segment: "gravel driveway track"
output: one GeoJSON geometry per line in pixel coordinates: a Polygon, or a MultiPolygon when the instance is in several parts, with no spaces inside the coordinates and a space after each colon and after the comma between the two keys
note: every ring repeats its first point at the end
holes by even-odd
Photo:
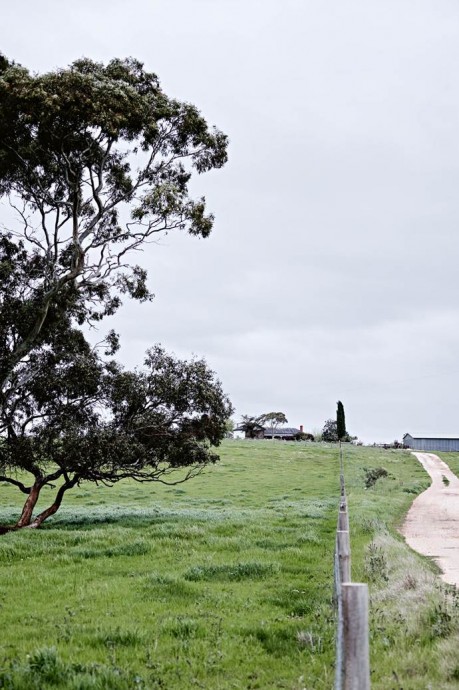
{"type": "Polygon", "coordinates": [[[433,558],[442,571],[442,579],[447,583],[459,586],[459,479],[436,454],[415,452],[413,453],[431,477],[432,483],[430,487],[416,498],[409,510],[402,528],[401,532],[409,546],[416,551],[422,554],[433,558]]]}

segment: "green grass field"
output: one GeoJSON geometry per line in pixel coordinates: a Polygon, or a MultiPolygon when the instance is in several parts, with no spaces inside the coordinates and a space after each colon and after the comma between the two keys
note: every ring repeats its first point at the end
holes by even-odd
{"type": "MultiPolygon", "coordinates": [[[[174,690],[178,688],[328,690],[333,687],[334,665],[333,555],[339,491],[337,447],[316,444],[293,444],[265,441],[226,441],[221,449],[221,462],[193,481],[176,487],[148,486],[124,482],[111,489],[86,485],[69,493],[60,512],[39,531],[25,530],[0,536],[1,586],[0,688],[15,690],[58,688],[116,690],[135,688],[174,690]]],[[[459,688],[458,629],[459,603],[453,594],[439,584],[434,566],[409,550],[395,530],[416,494],[428,486],[428,478],[415,458],[406,452],[352,447],[346,449],[346,478],[350,512],[353,580],[370,583],[372,688],[390,690],[459,688]],[[383,466],[390,474],[366,490],[365,469],[383,466]]],[[[9,487],[1,486],[0,522],[11,522],[17,514],[21,496],[9,487]]]]}
{"type": "Polygon", "coordinates": [[[435,454],[437,455],[448,464],[451,470],[459,477],[459,453],[451,452],[443,453],[445,452],[436,452],[435,454]]]}

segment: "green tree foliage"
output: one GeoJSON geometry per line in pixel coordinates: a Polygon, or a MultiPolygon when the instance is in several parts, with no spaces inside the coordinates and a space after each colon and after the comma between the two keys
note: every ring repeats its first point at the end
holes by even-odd
{"type": "Polygon", "coordinates": [[[133,253],[159,234],[179,229],[199,237],[208,237],[214,217],[206,212],[204,198],[193,199],[188,192],[191,175],[221,167],[226,161],[227,137],[209,126],[194,106],[170,98],[162,91],[158,79],[134,59],[114,60],[105,65],[86,59],[76,61],[68,68],[36,76],[0,55],[0,199],[8,201],[13,213],[0,237],[0,477],[26,494],[24,509],[16,526],[37,526],[58,509],[66,491],[83,481],[112,483],[129,476],[139,481],[168,481],[171,473],[178,471],[176,482],[190,477],[216,458],[210,448],[223,438],[232,407],[204,361],[180,362],[157,347],[149,350],[143,371],[125,372],[115,363],[107,360],[119,348],[117,334],[110,332],[104,342],[105,356],[89,346],[79,327],[95,323],[117,311],[124,296],[143,301],[151,299],[145,269],[131,263],[133,253]],[[37,517],[32,514],[42,489],[57,481],[55,501],[37,517]],[[28,484],[16,474],[18,470],[32,476],[28,484]]]}
{"type": "Polygon", "coordinates": [[[270,426],[271,436],[272,440],[274,440],[274,431],[280,424],[284,424],[288,423],[286,416],[283,412],[271,412],[263,414],[259,419],[259,422],[264,426],[270,426]]]}
{"type": "Polygon", "coordinates": [[[242,431],[245,433],[246,437],[252,439],[257,437],[260,431],[263,431],[264,428],[261,422],[261,418],[247,415],[242,415],[241,420],[235,431],[242,431]]]}
{"type": "Polygon", "coordinates": [[[225,437],[228,438],[233,438],[235,428],[235,424],[233,420],[229,417],[226,421],[226,428],[225,437]]]}
{"type": "Polygon", "coordinates": [[[299,432],[293,437],[298,441],[316,441],[315,437],[313,433],[303,432],[299,432]]]}
{"type": "Polygon", "coordinates": [[[142,482],[181,483],[201,472],[204,467],[218,459],[211,447],[219,444],[226,432],[226,422],[233,409],[214,374],[203,360],[181,361],[168,354],[158,345],[147,351],[144,368],[135,372],[125,371],[114,361],[105,361],[86,342],[80,331],[69,327],[59,330],[52,347],[30,356],[28,377],[24,377],[20,388],[1,411],[0,480],[16,487],[26,496],[21,516],[14,527],[38,527],[59,509],[66,491],[86,481],[111,485],[127,477],[142,482]],[[34,510],[43,488],[57,483],[58,487],[49,506],[35,516],[34,510]],[[31,477],[27,483],[23,475],[31,477]]]}
{"type": "Polygon", "coordinates": [[[0,198],[8,200],[15,213],[3,250],[10,255],[2,269],[4,281],[11,272],[17,282],[8,306],[22,312],[26,318],[20,328],[18,320],[7,317],[1,326],[0,389],[7,394],[17,365],[47,339],[55,324],[57,312],[71,312],[79,323],[96,321],[116,311],[124,294],[141,301],[151,298],[143,268],[129,263],[132,253],[158,234],[179,229],[204,238],[211,232],[213,217],[206,212],[204,198],[191,199],[188,188],[193,171],[200,173],[222,166],[226,160],[227,137],[216,129],[211,129],[195,107],[170,98],[163,91],[155,74],[145,71],[141,63],[133,59],[113,60],[106,65],[87,59],[78,60],[69,67],[38,76],[0,56],[0,198]],[[14,270],[15,255],[27,260],[22,277],[14,270]]]}
{"type": "Polygon", "coordinates": [[[358,437],[353,437],[346,431],[345,435],[340,439],[338,435],[338,427],[336,419],[328,419],[325,423],[321,433],[323,441],[328,442],[337,442],[341,440],[345,442],[349,442],[358,437]]]}
{"type": "Polygon", "coordinates": [[[343,405],[341,401],[337,401],[337,435],[339,440],[344,440],[347,434],[346,429],[345,418],[345,414],[343,405]]]}
{"type": "Polygon", "coordinates": [[[325,442],[336,442],[340,439],[338,439],[337,425],[337,421],[333,419],[329,419],[325,421],[324,426],[322,430],[322,440],[325,442]]]}

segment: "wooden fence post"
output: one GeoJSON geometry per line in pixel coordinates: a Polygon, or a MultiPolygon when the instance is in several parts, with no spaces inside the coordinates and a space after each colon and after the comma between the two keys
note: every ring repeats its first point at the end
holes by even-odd
{"type": "Polygon", "coordinates": [[[364,584],[347,583],[342,585],[342,609],[343,613],[344,679],[343,690],[370,690],[369,642],[368,611],[368,586],[364,584]]]}
{"type": "Polygon", "coordinates": [[[346,507],[342,508],[340,505],[340,509],[338,515],[338,530],[341,531],[349,531],[349,519],[347,509],[346,507]]]}
{"type": "Polygon", "coordinates": [[[338,531],[336,532],[337,542],[338,565],[339,569],[340,583],[349,583],[351,580],[350,544],[349,533],[348,531],[338,531]]]}

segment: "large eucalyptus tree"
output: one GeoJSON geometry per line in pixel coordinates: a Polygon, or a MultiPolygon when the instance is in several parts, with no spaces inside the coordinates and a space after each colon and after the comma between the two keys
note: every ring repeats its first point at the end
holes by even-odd
{"type": "MultiPolygon", "coordinates": [[[[16,527],[37,526],[57,510],[66,491],[84,480],[112,483],[127,476],[142,481],[166,480],[173,471],[186,468],[176,481],[192,476],[215,458],[209,446],[220,442],[232,407],[205,362],[181,363],[157,347],[149,352],[144,372],[128,373],[89,346],[80,328],[115,313],[124,295],[142,301],[151,299],[145,270],[131,261],[136,251],[160,234],[179,229],[206,238],[212,229],[213,216],[206,211],[204,198],[193,199],[188,192],[191,175],[220,167],[226,162],[227,137],[208,125],[195,106],[167,97],[157,78],[134,59],[114,60],[105,65],[82,58],[68,68],[37,76],[0,55],[0,198],[3,202],[0,242],[0,478],[21,490],[27,498],[16,527]],[[33,513],[43,486],[57,482],[55,500],[38,515],[33,513]],[[32,477],[27,482],[19,471],[32,477]]],[[[117,335],[110,331],[106,343],[109,358],[117,349],[117,335]]]]}

